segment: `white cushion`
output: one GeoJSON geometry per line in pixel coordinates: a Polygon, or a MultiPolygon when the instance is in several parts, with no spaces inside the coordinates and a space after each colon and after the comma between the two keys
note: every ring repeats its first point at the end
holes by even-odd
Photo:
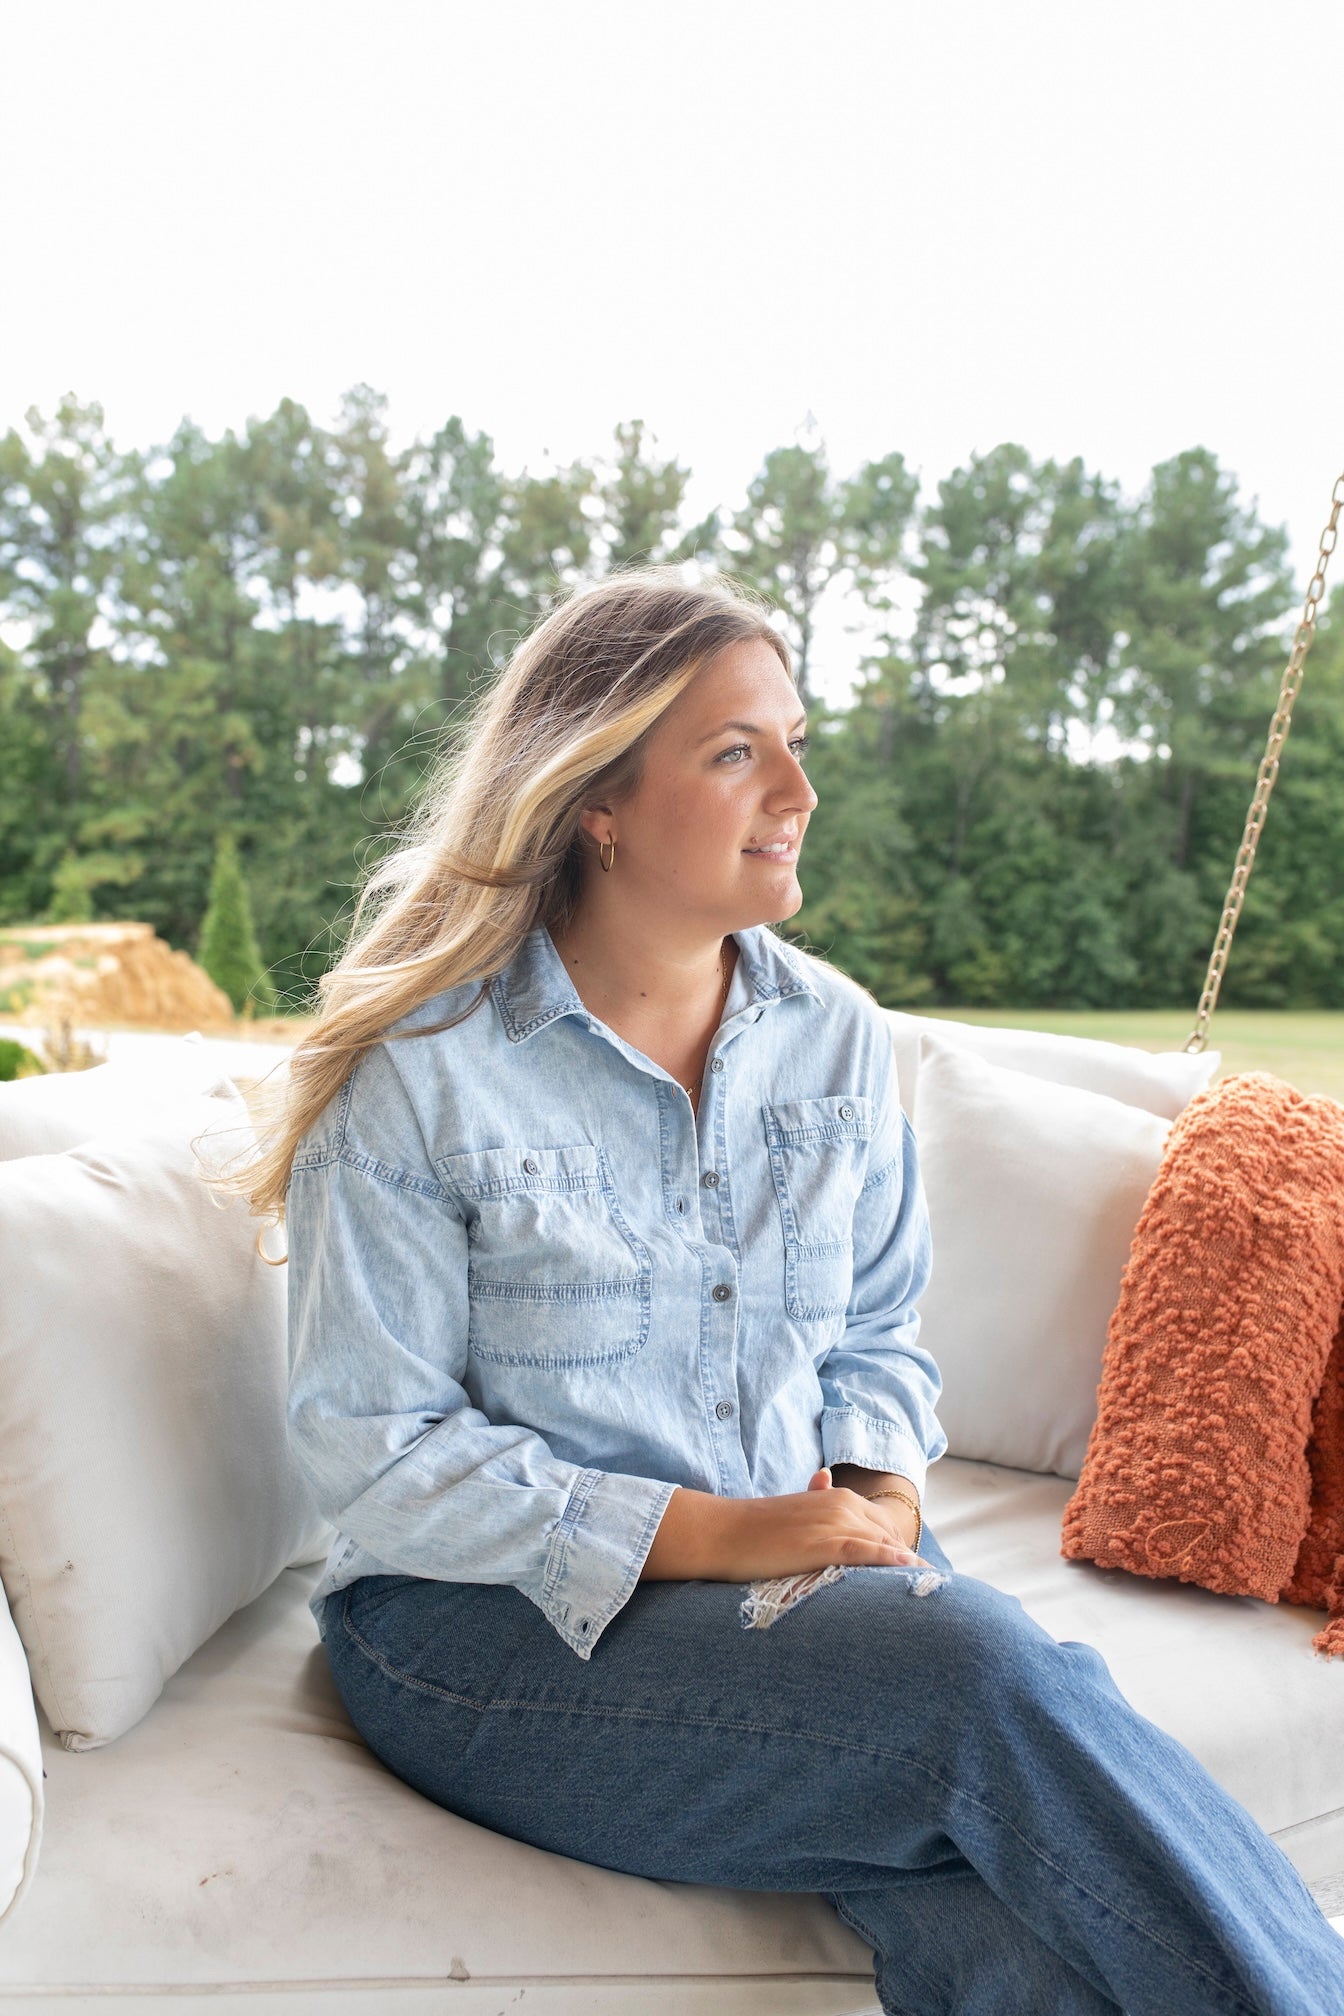
{"type": "Polygon", "coordinates": [[[937,1409],[952,1455],[1077,1478],[1097,1411],[1104,1346],[1136,1227],[1172,1122],[1116,1099],[1000,1067],[926,1032],[922,1039],[913,1124],[928,1203],[933,1255],[931,1282],[921,1302],[921,1345],[931,1351],[944,1380],[937,1409]]]}
{"type": "Polygon", "coordinates": [[[289,1453],[285,1419],[287,1364],[285,1275],[254,1251],[258,1225],[238,1198],[222,1206],[203,1181],[189,1142],[206,1129],[220,1137],[205,1152],[232,1153],[252,1137],[245,1104],[226,1080],[217,1094],[163,1107],[136,1131],[110,1133],[63,1152],[0,1163],[0,1392],[0,1463],[6,1517],[0,1528],[0,1569],[39,1700],[68,1748],[94,1748],[130,1729],[156,1698],[165,1679],[240,1606],[253,1600],[289,1562],[324,1557],[334,1531],[315,1511],[289,1453]]]}
{"type": "Polygon", "coordinates": [[[32,1880],[37,1861],[44,1814],[44,1790],[39,1729],[26,1657],[3,1594],[0,1590],[0,1925],[14,1908],[32,1880]]]}
{"type": "Polygon", "coordinates": [[[908,1118],[914,1120],[920,1037],[927,1033],[958,1049],[1044,1080],[1097,1092],[1172,1120],[1212,1080],[1222,1062],[1219,1051],[1150,1053],[1134,1047],[1096,1039],[977,1024],[886,1009],[892,1032],[901,1102],[908,1118]]]}
{"type": "MultiPolygon", "coordinates": [[[[138,1987],[149,2012],[154,1990],[248,1987],[249,2002],[280,2011],[495,2011],[734,2016],[871,2009],[872,1953],[820,1897],[659,1882],[580,1862],[494,1833],[439,1807],[401,1782],[364,1747],[338,1698],[306,1604],[317,1569],[289,1570],[180,1669],[147,1719],[121,1742],[91,1756],[69,1756],[47,1736],[49,1807],[40,1878],[0,1943],[0,1987],[88,1984],[109,1991],[96,2007],[123,2008],[113,1989],[138,1987]]],[[[1096,1644],[1130,1702],[1186,1745],[1274,1838],[1313,1886],[1344,1870],[1344,1691],[1336,1665],[1310,1653],[1319,1613],[1116,1574],[1058,1556],[1060,1520],[1072,1487],[1063,1480],[945,1458],[929,1469],[926,1511],[955,1568],[1005,1589],[1055,1638],[1096,1644]]]]}
{"type": "MultiPolygon", "coordinates": [[[[11,1983],[283,1985],[367,1981],[370,2011],[385,2007],[399,1988],[438,2011],[513,2009],[544,2009],[548,1977],[610,1980],[611,2001],[579,1997],[565,2008],[717,2015],[743,2007],[767,2016],[828,2005],[792,2000],[795,1974],[849,1977],[852,1991],[828,2006],[854,2010],[872,2002],[872,1952],[821,1898],[642,1879],[530,1846],[448,1812],[398,1779],[362,1743],[337,1693],[306,1602],[319,1570],[294,1568],[233,1619],[170,1680],[150,1716],[121,1742],[91,1756],[69,1757],[48,1740],[49,1810],[42,1872],[8,1939],[0,1939],[0,1998],[11,1983]],[[646,2002],[640,1978],[664,1977],[646,2002]]],[[[331,1990],[315,2008],[344,2008],[331,1990]]]]}
{"type": "Polygon", "coordinates": [[[112,1129],[139,1126],[147,1118],[193,1094],[211,1094],[226,1076],[210,1046],[196,1032],[173,1043],[156,1044],[152,1053],[112,1061],[81,1071],[60,1072],[0,1083],[0,1162],[31,1155],[59,1152],[112,1129]]]}

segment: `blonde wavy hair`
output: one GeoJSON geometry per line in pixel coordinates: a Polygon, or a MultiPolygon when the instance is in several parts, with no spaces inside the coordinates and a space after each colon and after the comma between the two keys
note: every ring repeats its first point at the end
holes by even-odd
{"type": "Polygon", "coordinates": [[[438,761],[394,844],[359,892],[349,935],[338,961],[320,980],[317,1022],[292,1053],[287,1079],[257,1088],[248,1150],[205,1177],[221,1200],[241,1194],[256,1217],[281,1225],[293,1160],[299,1142],[370,1048],[421,1003],[474,978],[480,989],[461,1015],[389,1039],[412,1040],[456,1025],[484,1002],[490,984],[539,920],[560,935],[574,912],[592,842],[578,821],[587,805],[619,800],[639,787],[651,732],[668,708],[718,652],[742,640],[762,639],[776,651],[791,679],[795,677],[789,646],[770,621],[771,604],[747,585],[723,573],[688,584],[675,563],[646,563],[618,568],[599,581],[571,589],[523,638],[494,682],[469,704],[460,738],[438,761]]]}

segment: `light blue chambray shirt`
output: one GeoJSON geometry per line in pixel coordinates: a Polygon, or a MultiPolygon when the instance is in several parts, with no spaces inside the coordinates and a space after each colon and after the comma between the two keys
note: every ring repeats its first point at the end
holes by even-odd
{"type": "MultiPolygon", "coordinates": [[[[631,1594],[675,1486],[740,1497],[800,1492],[821,1464],[851,1463],[923,1480],[948,1443],[934,1412],[942,1378],[917,1338],[933,1252],[914,1134],[900,1104],[888,1022],[870,993],[764,925],[734,933],[740,956],[704,1071],[699,1112],[671,1075],[593,1016],[577,995],[548,930],[536,925],[475,1012],[451,1030],[371,1048],[299,1143],[289,1191],[289,1439],[319,1507],[339,1530],[309,1604],[322,1632],[324,1598],[362,1575],[394,1573],[518,1587],[583,1659],[631,1594]]],[[[401,1031],[446,1020],[480,992],[475,980],[437,995],[394,1026],[401,1031]]]]}

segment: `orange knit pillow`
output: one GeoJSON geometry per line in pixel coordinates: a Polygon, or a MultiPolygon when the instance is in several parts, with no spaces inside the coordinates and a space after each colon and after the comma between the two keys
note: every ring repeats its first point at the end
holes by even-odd
{"type": "Polygon", "coordinates": [[[1332,1623],[1313,1641],[1322,1651],[1344,1653],[1344,1114],[1338,1100],[1308,1096],[1268,1073],[1232,1075],[1194,1098],[1173,1123],[1134,1237],[1104,1355],[1097,1414],[1077,1488],[1064,1511],[1062,1554],[1152,1577],[1172,1577],[1217,1591],[1306,1604],[1332,1611],[1332,1623]]]}

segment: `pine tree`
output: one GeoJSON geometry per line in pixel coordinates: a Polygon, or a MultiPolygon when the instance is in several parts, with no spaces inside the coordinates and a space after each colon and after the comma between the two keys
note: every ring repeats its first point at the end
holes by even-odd
{"type": "Polygon", "coordinates": [[[269,1011],[275,1007],[275,995],[264,969],[252,919],[250,901],[233,834],[227,829],[218,834],[208,907],[201,926],[198,960],[208,975],[228,996],[236,1012],[269,1011]]]}

